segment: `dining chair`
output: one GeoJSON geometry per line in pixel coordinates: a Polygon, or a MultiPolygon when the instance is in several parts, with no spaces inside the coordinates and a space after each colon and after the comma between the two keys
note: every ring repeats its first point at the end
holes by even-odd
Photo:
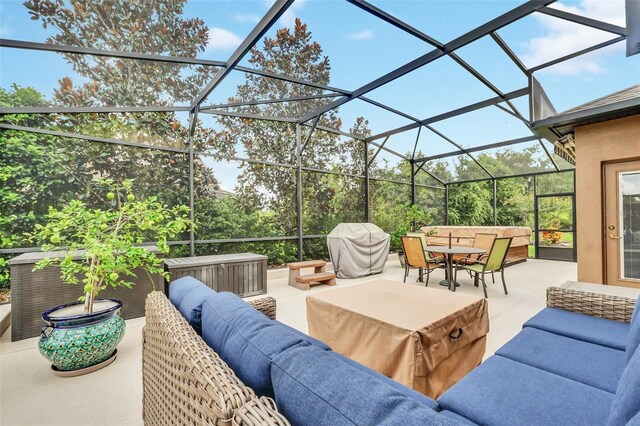
{"type": "Polygon", "coordinates": [[[403,281],[405,283],[410,269],[418,269],[419,273],[419,281],[424,283],[424,274],[426,273],[427,277],[425,286],[428,286],[428,284],[430,273],[433,269],[441,268],[442,264],[439,262],[433,262],[428,259],[424,249],[424,246],[420,237],[415,236],[402,236],[401,238],[405,256],[405,272],[403,281]]]}
{"type": "MultiPolygon", "coordinates": [[[[482,260],[482,258],[487,256],[494,242],[497,237],[497,234],[487,233],[476,233],[474,237],[473,243],[472,247],[484,250],[484,253],[476,254],[470,254],[462,258],[457,260],[455,267],[458,268],[459,265],[468,265],[476,263],[478,260],[482,260]]],[[[495,284],[495,280],[492,273],[492,279],[495,284]]],[[[470,277],[472,272],[466,271],[469,272],[470,277]]]]}
{"type": "MultiPolygon", "coordinates": [[[[426,252],[427,258],[429,262],[441,263],[445,261],[445,256],[439,252],[439,256],[432,252],[426,252]]],[[[420,238],[424,248],[428,245],[426,236],[425,232],[417,231],[410,232],[412,231],[406,233],[407,236],[416,237],[420,238]]]]}
{"type": "Polygon", "coordinates": [[[493,243],[487,255],[474,263],[466,265],[461,264],[454,270],[454,281],[457,281],[457,270],[462,269],[469,271],[474,277],[474,284],[478,287],[480,279],[482,282],[485,299],[488,297],[486,287],[485,278],[485,274],[489,273],[500,272],[505,294],[508,294],[507,288],[504,275],[504,270],[506,262],[507,253],[511,244],[512,238],[496,238],[493,243]]]}

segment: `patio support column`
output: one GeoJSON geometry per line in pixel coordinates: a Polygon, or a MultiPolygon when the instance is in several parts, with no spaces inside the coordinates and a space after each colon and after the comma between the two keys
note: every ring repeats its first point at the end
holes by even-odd
{"type": "MultiPolygon", "coordinates": [[[[188,138],[189,160],[188,158],[189,166],[189,196],[190,218],[193,224],[195,220],[195,213],[194,208],[195,204],[194,183],[194,137],[198,111],[198,107],[197,106],[191,110],[189,114],[189,134],[188,138]]],[[[191,257],[195,256],[195,234],[193,228],[191,228],[189,237],[190,255],[191,257]]]]}
{"type": "Polygon", "coordinates": [[[298,260],[302,262],[303,256],[303,240],[302,219],[303,215],[302,198],[302,157],[301,128],[301,124],[296,124],[296,199],[297,221],[298,247],[298,260]]]}
{"type": "Polygon", "coordinates": [[[449,224],[449,184],[445,184],[445,225],[448,226],[449,224]]]}
{"type": "Polygon", "coordinates": [[[538,210],[538,199],[537,195],[538,183],[538,175],[533,175],[534,199],[534,230],[535,236],[534,234],[535,250],[535,258],[538,259],[539,236],[538,227],[539,229],[538,210]]]}
{"type": "Polygon", "coordinates": [[[367,223],[371,222],[370,208],[370,204],[369,183],[370,183],[369,176],[369,152],[368,154],[369,147],[369,143],[363,139],[364,159],[364,191],[365,213],[365,219],[367,223]]]}
{"type": "Polygon", "coordinates": [[[416,197],[415,176],[415,164],[413,160],[408,160],[410,161],[411,173],[411,205],[415,205],[416,197]]]}
{"type": "Polygon", "coordinates": [[[497,227],[497,181],[495,178],[492,180],[493,184],[493,225],[497,227]]]}

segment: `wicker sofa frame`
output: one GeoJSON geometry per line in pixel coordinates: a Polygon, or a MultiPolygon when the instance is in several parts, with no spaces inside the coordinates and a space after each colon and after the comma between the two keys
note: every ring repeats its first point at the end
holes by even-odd
{"type": "MultiPolygon", "coordinates": [[[[146,425],[210,425],[283,426],[291,424],[277,411],[274,401],[268,398],[258,398],[252,389],[244,385],[227,364],[203,341],[162,292],[157,291],[148,295],[146,302],[146,321],[143,331],[143,420],[146,425]]],[[[249,303],[269,317],[275,319],[276,302],[273,298],[267,297],[249,303]]]]}
{"type": "MultiPolygon", "coordinates": [[[[244,385],[218,354],[207,345],[169,301],[163,293],[155,291],[146,298],[146,324],[143,329],[143,417],[145,425],[193,425],[285,426],[290,424],[284,416],[278,412],[274,400],[263,397],[258,398],[252,389],[244,385]]],[[[555,287],[549,287],[547,291],[547,306],[622,322],[630,322],[636,301],[633,299],[555,287]]],[[[276,308],[275,298],[265,297],[249,303],[270,318],[275,320],[276,308]]]]}

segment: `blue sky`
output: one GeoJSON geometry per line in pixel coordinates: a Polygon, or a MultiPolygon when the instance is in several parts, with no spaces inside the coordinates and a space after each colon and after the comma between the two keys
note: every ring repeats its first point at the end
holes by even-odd
{"type": "MultiPolygon", "coordinates": [[[[272,36],[279,27],[292,25],[296,16],[308,24],[314,39],[322,46],[332,65],[331,85],[352,90],[432,50],[431,46],[377,19],[352,5],[340,0],[297,0],[268,34],[272,36]]],[[[443,58],[367,94],[370,98],[387,104],[419,118],[425,118],[494,96],[495,95],[449,58],[443,58]]],[[[557,110],[561,111],[615,91],[640,83],[640,55],[626,59],[623,42],[536,73],[557,110]]],[[[447,42],[518,5],[523,1],[483,0],[373,0],[373,4],[400,18],[441,42],[447,42]]],[[[528,66],[534,66],[575,50],[616,37],[610,34],[540,14],[534,14],[498,32],[528,66]]],[[[185,9],[185,16],[202,18],[210,30],[210,44],[201,57],[225,61],[271,5],[269,0],[190,0],[185,9]]],[[[61,77],[74,74],[58,54],[1,48],[0,53],[0,84],[6,88],[12,83],[35,87],[49,96],[61,77]]],[[[434,127],[462,145],[467,147],[530,135],[525,126],[495,108],[487,108],[471,115],[436,123],[434,127]]],[[[527,86],[526,79],[488,36],[458,51],[459,55],[482,73],[504,93],[527,86]]],[[[53,30],[43,30],[38,21],[31,21],[21,1],[0,0],[0,37],[42,42],[53,30]]],[[[569,11],[624,26],[624,0],[573,0],[554,3],[552,7],[569,11]]],[[[362,101],[353,101],[339,109],[346,130],[359,115],[369,118],[372,130],[376,133],[409,123],[406,119],[376,108],[362,101]]],[[[435,154],[455,149],[449,144],[441,143],[436,135],[423,135],[425,151],[435,154]]],[[[230,78],[211,96],[210,101],[220,102],[233,93],[239,78],[230,78]]],[[[389,146],[402,152],[413,146],[416,133],[390,138],[389,146]]],[[[525,97],[515,102],[523,114],[529,115],[525,97]]]]}

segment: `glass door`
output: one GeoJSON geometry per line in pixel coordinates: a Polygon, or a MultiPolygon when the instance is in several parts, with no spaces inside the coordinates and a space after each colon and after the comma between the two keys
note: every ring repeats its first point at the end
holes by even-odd
{"type": "Polygon", "coordinates": [[[635,172],[623,173],[619,173],[619,210],[621,213],[619,219],[620,238],[619,249],[623,255],[619,258],[622,279],[627,279],[640,280],[640,170],[635,172]]]}
{"type": "Polygon", "coordinates": [[[604,226],[606,284],[640,287],[640,161],[631,161],[622,163],[606,164],[605,169],[605,221],[604,226]]]}

